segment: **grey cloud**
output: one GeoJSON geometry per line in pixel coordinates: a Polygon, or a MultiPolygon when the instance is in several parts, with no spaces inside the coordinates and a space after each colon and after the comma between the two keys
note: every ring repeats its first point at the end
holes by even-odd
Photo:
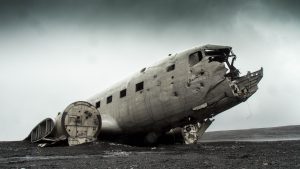
{"type": "Polygon", "coordinates": [[[104,25],[117,26],[130,24],[143,25],[149,27],[156,27],[160,28],[175,23],[183,23],[205,27],[230,25],[234,16],[249,10],[252,14],[263,12],[271,14],[275,18],[286,19],[286,17],[293,17],[297,18],[299,16],[298,1],[267,1],[225,0],[215,1],[203,0],[199,1],[195,0],[184,1],[180,0],[151,1],[143,0],[129,0],[125,1],[119,0],[114,0],[100,1],[94,0],[82,1],[76,0],[54,1],[36,1],[32,0],[26,1],[19,0],[19,1],[11,0],[13,1],[1,1],[0,14],[2,22],[13,25],[24,24],[28,24],[38,26],[43,20],[47,20],[55,22],[62,22],[65,24],[74,24],[79,23],[87,26],[98,26],[104,25]]]}

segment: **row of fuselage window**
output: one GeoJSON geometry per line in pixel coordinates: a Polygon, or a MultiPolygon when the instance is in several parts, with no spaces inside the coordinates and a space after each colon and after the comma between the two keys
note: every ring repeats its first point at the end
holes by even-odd
{"type": "MultiPolygon", "coordinates": [[[[190,67],[198,63],[202,60],[203,57],[201,51],[197,51],[189,55],[189,63],[190,67]]],[[[136,92],[140,91],[144,89],[144,83],[143,81],[141,82],[136,84],[136,92]]],[[[175,64],[171,64],[173,65],[169,65],[166,69],[166,72],[169,72],[175,70],[175,64]]],[[[127,91],[128,90],[124,89],[120,91],[120,98],[126,97],[127,91]]],[[[113,96],[111,95],[106,98],[106,103],[108,104],[112,102],[113,96]]],[[[101,104],[101,101],[97,101],[95,105],[97,107],[95,108],[100,108],[101,104]]],[[[144,72],[144,69],[143,70],[144,72]]]]}
{"type": "MultiPolygon", "coordinates": [[[[144,89],[144,83],[143,81],[141,82],[136,84],[135,92],[136,90],[136,92],[140,91],[144,89]]],[[[124,89],[120,91],[119,96],[121,98],[125,97],[127,94],[127,89],[124,89]]],[[[168,66],[166,70],[168,72],[173,71],[175,68],[175,64],[171,64],[173,65],[168,66]]],[[[112,102],[113,96],[111,95],[106,98],[106,103],[108,104],[112,102]]],[[[100,108],[101,104],[101,101],[97,101],[95,105],[95,106],[97,109],[100,108]]]]}

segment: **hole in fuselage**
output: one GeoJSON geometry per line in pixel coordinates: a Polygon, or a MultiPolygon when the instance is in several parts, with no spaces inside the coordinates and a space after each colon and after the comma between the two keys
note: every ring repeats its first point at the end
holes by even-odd
{"type": "Polygon", "coordinates": [[[178,93],[176,92],[174,92],[174,96],[178,96],[178,93]]]}

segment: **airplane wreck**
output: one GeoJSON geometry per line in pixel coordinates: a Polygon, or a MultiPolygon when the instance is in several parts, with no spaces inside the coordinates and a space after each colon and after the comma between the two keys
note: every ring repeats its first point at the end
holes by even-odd
{"type": "Polygon", "coordinates": [[[55,120],[47,118],[36,125],[25,140],[33,142],[49,144],[54,144],[61,141],[65,141],[70,145],[76,145],[97,140],[124,141],[142,142],[148,144],[154,144],[158,142],[163,138],[177,138],[186,144],[192,144],[197,142],[211,124],[215,116],[245,101],[255,93],[258,89],[258,84],[263,76],[263,69],[241,76],[239,71],[234,65],[236,58],[231,46],[206,45],[193,48],[180,53],[172,54],[157,64],[143,69],[127,79],[96,95],[85,101],[79,101],[71,104],[61,113],[59,113],[55,120]]]}

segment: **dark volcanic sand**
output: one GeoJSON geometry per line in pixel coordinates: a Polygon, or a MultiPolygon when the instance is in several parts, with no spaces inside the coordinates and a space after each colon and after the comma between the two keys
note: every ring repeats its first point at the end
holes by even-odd
{"type": "Polygon", "coordinates": [[[291,168],[300,168],[300,141],[279,141],[277,142],[225,142],[201,143],[194,145],[164,145],[156,147],[134,147],[123,145],[119,145],[99,142],[71,147],[52,147],[40,148],[33,144],[25,142],[0,142],[0,168],[232,168],[247,169],[251,168],[255,169],[260,168],[280,168],[284,169],[291,168]]]}

